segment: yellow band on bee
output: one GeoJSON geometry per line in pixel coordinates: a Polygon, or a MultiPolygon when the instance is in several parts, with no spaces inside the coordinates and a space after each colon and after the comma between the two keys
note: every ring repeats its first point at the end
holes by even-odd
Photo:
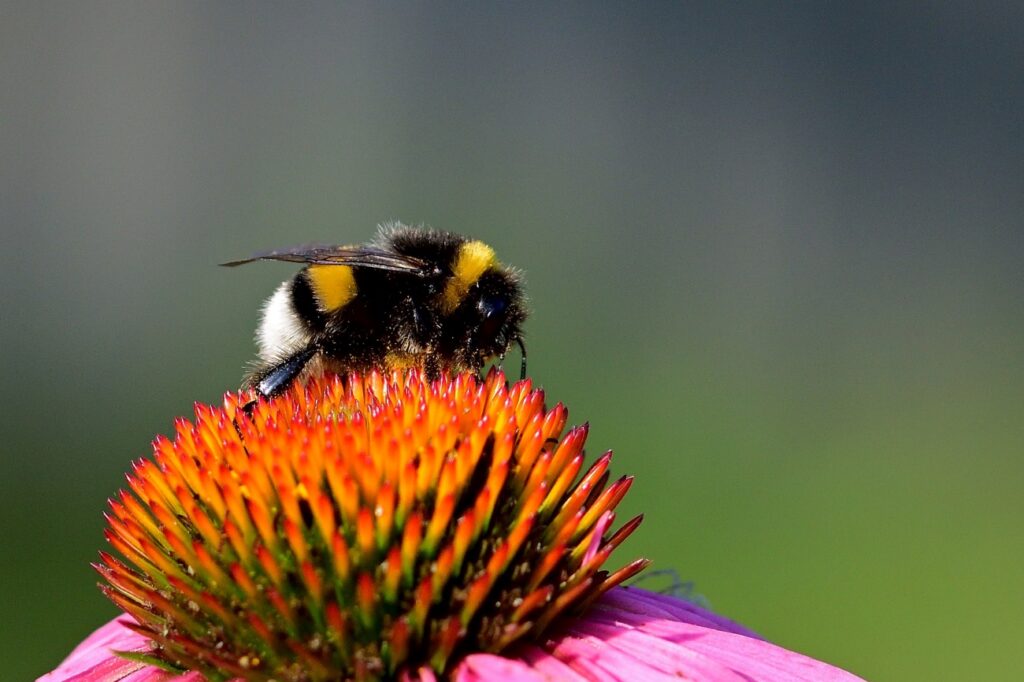
{"type": "Polygon", "coordinates": [[[472,285],[476,283],[483,274],[495,266],[497,261],[493,249],[480,241],[469,241],[460,246],[453,269],[453,275],[443,291],[442,298],[443,309],[446,314],[454,311],[465,297],[472,285]]]}
{"type": "Polygon", "coordinates": [[[357,288],[352,267],[345,265],[311,265],[308,269],[309,280],[319,305],[324,312],[335,312],[341,309],[355,297],[357,288]]]}

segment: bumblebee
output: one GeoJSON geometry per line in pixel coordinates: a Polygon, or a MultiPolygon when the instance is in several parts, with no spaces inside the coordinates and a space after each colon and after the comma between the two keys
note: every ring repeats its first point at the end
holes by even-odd
{"type": "Polygon", "coordinates": [[[278,395],[305,373],[418,367],[434,378],[443,371],[479,370],[490,358],[502,358],[513,344],[520,346],[523,377],[526,370],[526,352],[521,329],[527,313],[518,271],[499,263],[491,246],[456,234],[395,224],[382,227],[378,241],[362,246],[308,246],[263,252],[222,265],[236,266],[264,259],[305,264],[301,271],[280,285],[264,305],[257,333],[258,359],[244,384],[266,398],[278,395]]]}

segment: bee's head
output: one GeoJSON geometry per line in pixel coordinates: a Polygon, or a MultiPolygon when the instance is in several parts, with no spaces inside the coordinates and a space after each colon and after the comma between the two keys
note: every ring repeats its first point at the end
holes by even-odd
{"type": "Polygon", "coordinates": [[[473,311],[467,310],[469,345],[476,353],[479,360],[504,354],[510,345],[521,339],[522,327],[526,314],[523,298],[518,280],[514,273],[500,269],[494,269],[484,274],[470,291],[466,303],[473,311]]]}
{"type": "Polygon", "coordinates": [[[467,241],[460,245],[452,268],[451,275],[442,296],[442,309],[445,317],[442,353],[456,359],[457,364],[478,367],[491,357],[503,355],[512,344],[520,341],[526,312],[519,280],[516,272],[499,264],[492,249],[479,241],[467,241]]]}

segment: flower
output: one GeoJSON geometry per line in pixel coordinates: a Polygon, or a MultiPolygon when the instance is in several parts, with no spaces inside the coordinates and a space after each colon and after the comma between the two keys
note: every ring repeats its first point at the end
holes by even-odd
{"type": "Polygon", "coordinates": [[[222,408],[197,405],[195,422],[177,421],[174,439],[156,438],[153,459],[137,461],[125,489],[109,505],[107,539],[122,558],[101,552],[101,590],[126,613],[95,632],[44,680],[160,682],[240,679],[257,681],[495,679],[641,680],[683,676],[693,679],[857,679],[848,674],[767,643],[743,628],[685,601],[619,585],[647,566],[640,558],[609,574],[602,564],[641,521],[638,516],[614,531],[615,508],[632,483],[628,476],[609,483],[610,452],[583,471],[586,425],[563,432],[568,414],[561,404],[547,410],[542,393],[525,380],[510,386],[498,371],[481,380],[469,373],[428,382],[418,371],[316,378],[271,401],[250,402],[249,394],[228,394],[222,408]]]}
{"type": "MultiPolygon", "coordinates": [[[[449,677],[455,682],[472,682],[497,679],[506,682],[566,682],[671,680],[759,682],[855,682],[861,679],[840,669],[764,641],[746,628],[682,599],[634,588],[614,587],[597,600],[588,611],[569,622],[551,636],[536,642],[518,644],[500,655],[479,653],[468,655],[457,664],[449,677]]],[[[195,672],[176,675],[138,661],[115,656],[111,651],[147,651],[150,641],[121,624],[125,617],[109,622],[78,646],[57,670],[40,678],[40,682],[201,682],[202,676],[195,672]]],[[[438,679],[428,667],[403,675],[403,682],[428,682],[438,679]]]]}

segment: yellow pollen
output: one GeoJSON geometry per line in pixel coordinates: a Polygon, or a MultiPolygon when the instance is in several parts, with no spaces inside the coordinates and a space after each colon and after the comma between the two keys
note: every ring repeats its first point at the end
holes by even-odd
{"type": "Polygon", "coordinates": [[[357,288],[352,267],[344,265],[311,265],[308,269],[309,279],[320,307],[325,312],[337,312],[355,297],[357,288]]]}
{"type": "Polygon", "coordinates": [[[476,283],[483,274],[496,266],[497,262],[493,249],[480,241],[470,241],[463,244],[460,248],[454,265],[452,278],[447,284],[442,295],[443,310],[447,314],[453,312],[465,297],[472,285],[476,283]]]}
{"type": "Polygon", "coordinates": [[[385,366],[390,369],[406,369],[420,366],[422,364],[416,354],[396,351],[387,353],[384,362],[385,366]]]}

